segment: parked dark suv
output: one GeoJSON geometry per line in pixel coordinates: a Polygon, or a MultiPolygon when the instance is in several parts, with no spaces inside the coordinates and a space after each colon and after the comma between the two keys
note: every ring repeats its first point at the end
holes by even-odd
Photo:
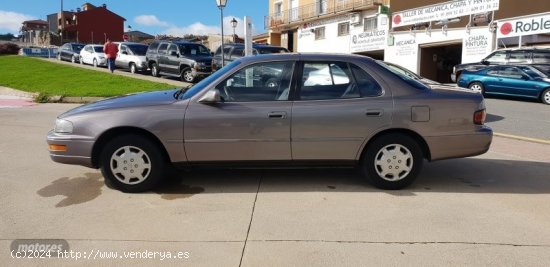
{"type": "Polygon", "coordinates": [[[515,48],[511,49],[503,49],[494,51],[478,63],[474,63],[460,64],[455,66],[451,75],[451,80],[454,82],[458,81],[463,70],[476,71],[491,65],[505,65],[509,64],[518,65],[529,65],[534,67],[546,74],[550,76],[550,48],[515,48]]]}
{"type": "MultiPolygon", "coordinates": [[[[226,64],[244,56],[244,52],[245,46],[241,43],[233,43],[231,44],[224,44],[224,52],[225,64],[226,64]]],[[[261,44],[253,44],[253,55],[262,54],[266,54],[287,53],[290,51],[283,47],[261,44]]],[[[221,45],[216,51],[213,57],[212,62],[212,67],[214,71],[220,68],[222,64],[221,49],[221,45]]]]}
{"type": "Polygon", "coordinates": [[[194,82],[198,77],[207,76],[212,72],[211,63],[212,59],[211,52],[204,45],[185,41],[154,41],[149,47],[146,54],[146,59],[152,75],[156,77],[163,75],[177,77],[186,82],[194,82]]]}

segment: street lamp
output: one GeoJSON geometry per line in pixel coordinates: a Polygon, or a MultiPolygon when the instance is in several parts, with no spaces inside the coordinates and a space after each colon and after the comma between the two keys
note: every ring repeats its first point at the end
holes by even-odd
{"type": "Polygon", "coordinates": [[[233,43],[237,43],[236,42],[235,27],[236,28],[238,23],[236,19],[234,17],[230,22],[233,29],[233,43]]]}
{"type": "Polygon", "coordinates": [[[217,7],[220,9],[221,17],[220,16],[221,20],[221,55],[222,59],[221,66],[222,68],[224,65],[224,43],[223,18],[223,9],[226,5],[227,4],[227,0],[216,0],[217,7]]]}

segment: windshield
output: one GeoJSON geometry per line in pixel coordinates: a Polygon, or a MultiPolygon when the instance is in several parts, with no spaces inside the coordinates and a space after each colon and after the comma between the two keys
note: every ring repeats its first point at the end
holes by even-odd
{"type": "Polygon", "coordinates": [[[93,47],[95,52],[98,53],[103,53],[104,51],[103,52],[103,47],[101,46],[95,46],[93,47]]]}
{"type": "Polygon", "coordinates": [[[147,51],[148,47],[147,45],[127,45],[127,46],[131,51],[134,55],[143,56],[145,56],[147,51]]]}
{"type": "Polygon", "coordinates": [[[81,44],[77,45],[72,45],[73,51],[78,52],[80,52],[84,46],[85,45],[80,45],[81,44]]]}
{"type": "Polygon", "coordinates": [[[394,74],[402,80],[414,87],[420,89],[429,89],[429,87],[428,87],[419,81],[416,74],[412,73],[413,74],[415,74],[413,76],[406,74],[407,72],[400,68],[396,68],[395,66],[392,67],[391,65],[386,63],[382,61],[374,61],[378,64],[388,70],[392,73],[394,74]]]}
{"type": "Polygon", "coordinates": [[[180,48],[180,53],[187,55],[207,56],[211,55],[209,50],[203,45],[197,44],[183,44],[179,46],[180,48]]]}
{"type": "Polygon", "coordinates": [[[196,84],[184,93],[182,99],[183,100],[190,98],[210,84],[217,79],[222,76],[226,73],[231,70],[236,66],[240,64],[240,60],[236,60],[225,66],[219,70],[215,72],[196,84]]]}
{"type": "Polygon", "coordinates": [[[547,78],[548,76],[537,69],[527,66],[518,66],[518,68],[519,68],[533,78],[547,78]]]}

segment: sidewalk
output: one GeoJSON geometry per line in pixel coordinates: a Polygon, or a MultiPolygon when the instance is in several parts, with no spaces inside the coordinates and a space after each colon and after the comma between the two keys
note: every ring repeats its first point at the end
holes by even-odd
{"type": "Polygon", "coordinates": [[[33,101],[34,94],[29,93],[9,88],[0,86],[0,108],[13,108],[37,105],[33,101]]]}

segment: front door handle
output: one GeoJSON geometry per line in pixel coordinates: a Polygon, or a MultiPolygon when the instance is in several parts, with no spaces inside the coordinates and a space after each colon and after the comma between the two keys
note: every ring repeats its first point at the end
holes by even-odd
{"type": "Polygon", "coordinates": [[[366,113],[366,116],[371,117],[379,117],[383,115],[383,110],[379,109],[368,109],[366,113]]]}
{"type": "Polygon", "coordinates": [[[281,112],[277,112],[273,111],[275,112],[269,112],[268,114],[268,118],[273,119],[285,119],[287,115],[287,113],[283,111],[281,112]]]}

